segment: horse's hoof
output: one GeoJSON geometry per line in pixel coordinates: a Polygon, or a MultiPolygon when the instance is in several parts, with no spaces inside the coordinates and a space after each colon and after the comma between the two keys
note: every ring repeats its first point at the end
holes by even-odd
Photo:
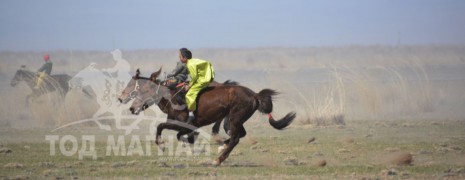
{"type": "Polygon", "coordinates": [[[158,144],[158,148],[163,152],[165,151],[165,147],[164,143],[160,143],[162,144],[158,144]]]}
{"type": "Polygon", "coordinates": [[[225,145],[224,143],[223,145],[218,147],[218,154],[221,154],[227,147],[226,143],[225,145]]]}
{"type": "Polygon", "coordinates": [[[161,145],[165,143],[163,140],[159,139],[157,140],[155,140],[155,142],[157,145],[161,145]]]}
{"type": "Polygon", "coordinates": [[[212,163],[213,167],[214,165],[215,167],[220,165],[221,163],[222,162],[218,159],[217,159],[213,161],[212,163]]]}

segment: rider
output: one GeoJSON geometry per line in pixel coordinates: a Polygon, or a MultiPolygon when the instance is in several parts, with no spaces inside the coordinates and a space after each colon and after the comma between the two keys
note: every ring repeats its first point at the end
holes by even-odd
{"type": "Polygon", "coordinates": [[[34,85],[34,89],[39,89],[43,82],[43,78],[44,79],[46,75],[50,75],[51,73],[52,68],[53,64],[50,59],[50,55],[49,54],[45,54],[43,57],[43,59],[45,62],[42,66],[42,67],[38,69],[37,77],[37,81],[35,87],[34,85]]]}
{"type": "Polygon", "coordinates": [[[102,71],[108,73],[109,76],[115,78],[123,79],[127,77],[125,76],[130,76],[129,71],[130,73],[130,65],[127,60],[123,59],[121,50],[117,49],[111,52],[113,59],[116,63],[113,67],[104,69],[102,69],[102,71]]]}
{"type": "Polygon", "coordinates": [[[169,74],[167,75],[166,86],[171,89],[175,88],[178,84],[186,81],[188,77],[188,71],[185,63],[179,62],[177,62],[175,69],[169,74]]]}
{"type": "Polygon", "coordinates": [[[186,48],[181,48],[179,51],[179,57],[181,62],[186,63],[187,68],[191,79],[189,84],[185,86],[185,89],[189,91],[186,94],[186,100],[187,108],[189,112],[189,116],[188,123],[191,123],[195,118],[193,113],[196,109],[196,99],[198,94],[203,88],[208,87],[213,80],[215,75],[214,70],[210,62],[204,60],[198,59],[193,59],[191,51],[186,48]]]}

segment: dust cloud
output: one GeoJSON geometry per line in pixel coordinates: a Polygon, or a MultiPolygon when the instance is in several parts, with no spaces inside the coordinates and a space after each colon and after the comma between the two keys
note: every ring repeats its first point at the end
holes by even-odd
{"type": "MultiPolygon", "coordinates": [[[[235,49],[193,49],[193,56],[211,61],[215,68],[217,81],[233,80],[257,92],[267,87],[282,92],[275,100],[274,114],[283,114],[290,111],[297,111],[299,123],[319,125],[340,124],[360,120],[381,120],[414,119],[465,120],[465,93],[465,47],[459,46],[347,46],[341,47],[277,48],[235,49]]],[[[91,51],[61,51],[48,52],[0,52],[0,97],[2,101],[0,108],[0,125],[4,127],[24,128],[45,127],[56,127],[81,119],[89,118],[98,110],[99,106],[93,97],[83,93],[81,89],[71,89],[63,99],[56,91],[38,97],[28,104],[25,97],[33,91],[22,81],[13,88],[10,83],[18,69],[23,65],[33,71],[40,67],[42,62],[41,57],[43,53],[50,53],[54,64],[52,74],[66,74],[73,76],[92,62],[97,63],[97,68],[108,68],[114,65],[111,54],[107,52],[91,51]]],[[[173,68],[178,60],[176,48],[164,50],[136,50],[128,51],[122,50],[123,56],[131,65],[131,74],[139,67],[145,76],[163,66],[163,71],[168,72],[173,68]]]]}

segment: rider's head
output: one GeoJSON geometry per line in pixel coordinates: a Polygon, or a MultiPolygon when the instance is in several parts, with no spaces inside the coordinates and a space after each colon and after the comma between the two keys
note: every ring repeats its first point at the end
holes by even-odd
{"type": "Polygon", "coordinates": [[[115,60],[120,59],[122,58],[122,54],[121,50],[117,49],[116,49],[110,53],[113,55],[113,59],[115,60]]]}
{"type": "Polygon", "coordinates": [[[191,51],[186,48],[181,48],[179,51],[179,57],[180,61],[184,63],[188,61],[187,60],[192,58],[192,54],[191,51]]]}
{"type": "Polygon", "coordinates": [[[46,62],[50,60],[50,55],[48,54],[46,54],[43,56],[43,60],[46,61],[46,62]]]}

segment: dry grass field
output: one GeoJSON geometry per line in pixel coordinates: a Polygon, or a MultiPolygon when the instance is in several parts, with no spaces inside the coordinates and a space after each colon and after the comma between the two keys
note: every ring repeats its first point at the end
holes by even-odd
{"type": "MultiPolygon", "coordinates": [[[[296,179],[465,179],[465,173],[465,63],[465,46],[346,46],[341,47],[283,48],[233,49],[193,49],[194,57],[210,60],[216,69],[216,81],[233,80],[257,92],[265,88],[274,89],[282,93],[275,98],[273,115],[278,118],[291,111],[297,112],[297,118],[289,128],[279,131],[269,126],[265,116],[257,113],[245,123],[245,127],[248,133],[235,148],[229,158],[219,167],[213,167],[209,164],[217,155],[218,144],[211,138],[201,142],[206,152],[204,156],[193,156],[186,152],[174,155],[168,152],[160,153],[151,139],[153,120],[160,122],[167,116],[155,108],[144,114],[152,120],[144,120],[137,124],[139,128],[130,132],[117,128],[114,119],[108,118],[100,122],[113,128],[109,132],[99,128],[94,122],[74,123],[91,117],[100,107],[94,96],[85,94],[79,89],[73,89],[62,99],[55,92],[40,96],[27,105],[26,96],[32,91],[23,82],[12,88],[9,83],[22,64],[33,70],[41,66],[43,52],[0,52],[0,96],[2,100],[0,107],[0,179],[81,179],[103,178],[120,179],[296,179]],[[122,136],[127,153],[109,154],[109,139],[122,136]],[[79,156],[80,149],[89,152],[89,143],[85,141],[88,136],[93,138],[96,157],[89,155],[79,156]],[[57,137],[55,148],[47,137],[57,137]]],[[[56,74],[65,73],[73,76],[95,61],[97,69],[111,68],[114,64],[110,52],[61,50],[50,52],[54,65],[52,73],[56,74]]],[[[175,66],[177,59],[177,49],[122,51],[124,59],[129,62],[132,75],[139,67],[143,75],[148,75],[162,66],[167,73],[175,66]]],[[[174,144],[172,150],[196,148],[182,146],[172,138],[176,133],[167,129],[162,137],[174,144]]],[[[211,130],[211,125],[200,129],[208,134],[211,130]]],[[[123,125],[131,124],[134,119],[124,119],[123,125]]],[[[220,136],[228,137],[222,129],[220,136]]],[[[125,117],[133,117],[124,111],[125,117]]],[[[101,116],[111,117],[110,113],[101,116]]]]}

